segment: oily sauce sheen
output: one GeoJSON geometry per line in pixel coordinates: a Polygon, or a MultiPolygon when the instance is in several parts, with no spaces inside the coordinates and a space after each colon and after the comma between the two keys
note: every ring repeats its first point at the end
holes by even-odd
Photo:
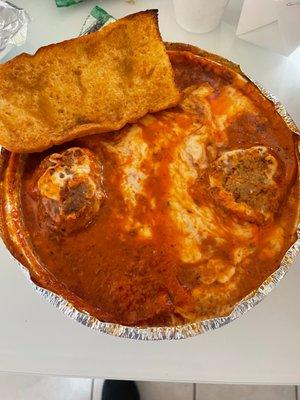
{"type": "MultiPolygon", "coordinates": [[[[229,312],[235,303],[255,289],[277,268],[284,253],[293,241],[297,216],[297,165],[294,140],[291,133],[266,99],[249,83],[231,71],[213,62],[186,52],[169,51],[169,55],[175,72],[176,83],[183,92],[183,99],[178,107],[147,116],[115,133],[90,136],[40,154],[29,154],[25,167],[21,194],[23,217],[37,258],[41,264],[72,295],[72,303],[80,302],[80,306],[102,320],[131,325],[149,326],[172,325],[223,315],[229,312]],[[63,173],[43,175],[49,166],[55,168],[49,159],[54,152],[57,165],[64,162],[63,173]],[[79,159],[70,158],[70,148],[79,159]],[[88,207],[81,204],[83,200],[88,202],[88,207]]],[[[55,290],[53,282],[48,289],[55,290]]]]}

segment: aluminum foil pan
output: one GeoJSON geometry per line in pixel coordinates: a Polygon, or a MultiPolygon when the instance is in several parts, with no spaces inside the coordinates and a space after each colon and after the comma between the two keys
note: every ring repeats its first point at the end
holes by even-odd
{"type": "MultiPolygon", "coordinates": [[[[268,278],[262,284],[259,288],[251,293],[238,303],[237,303],[232,311],[228,316],[204,320],[199,322],[172,327],[151,327],[145,328],[124,326],[119,324],[102,322],[87,313],[79,311],[70,303],[62,297],[50,291],[38,286],[31,281],[28,270],[21,265],[22,269],[36,291],[48,301],[62,311],[65,315],[90,328],[99,332],[125,338],[144,340],[166,340],[183,339],[195,336],[221,327],[235,320],[251,309],[266,297],[279,283],[288,271],[294,261],[295,257],[300,251],[300,223],[297,229],[297,240],[288,250],[285,254],[278,269],[268,278]]],[[[276,110],[282,117],[291,130],[296,134],[300,135],[298,128],[282,104],[272,95],[260,85],[256,83],[262,94],[274,103],[276,110]]],[[[235,68],[240,68],[236,64],[235,68]]]]}
{"type": "MultiPolygon", "coordinates": [[[[103,322],[85,312],[79,311],[69,302],[61,296],[54,293],[35,284],[30,278],[29,270],[20,264],[20,265],[27,278],[37,293],[43,297],[70,318],[100,333],[104,333],[119,337],[142,340],[165,340],[184,339],[217,329],[231,322],[240,317],[264,299],[279,283],[288,271],[294,261],[295,257],[300,251],[300,223],[297,229],[297,240],[288,250],[285,254],[278,269],[269,277],[265,280],[259,288],[251,293],[239,302],[235,306],[228,316],[204,320],[195,323],[187,324],[171,327],[134,327],[111,323],[103,322]]],[[[287,125],[295,134],[300,135],[298,128],[282,104],[273,96],[260,85],[252,81],[259,89],[263,95],[273,102],[276,110],[284,120],[287,125]]],[[[205,52],[191,46],[194,50],[199,52],[203,55],[216,60],[230,67],[245,76],[239,66],[227,60],[213,54],[205,52]]]]}

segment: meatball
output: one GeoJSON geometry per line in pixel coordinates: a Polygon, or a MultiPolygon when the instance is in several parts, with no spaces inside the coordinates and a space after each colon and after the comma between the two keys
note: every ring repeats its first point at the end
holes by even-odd
{"type": "Polygon", "coordinates": [[[38,216],[41,224],[52,231],[58,231],[62,234],[66,234],[83,229],[93,222],[98,213],[105,196],[103,188],[102,168],[99,158],[89,150],[84,148],[74,147],[62,152],[52,154],[43,160],[37,170],[36,190],[38,198],[38,216]]]}
{"type": "Polygon", "coordinates": [[[224,153],[211,165],[209,175],[209,181],[213,198],[216,203],[238,215],[240,217],[248,221],[261,224],[271,220],[279,205],[280,193],[280,189],[278,182],[280,175],[277,159],[273,156],[267,148],[263,146],[255,146],[248,149],[241,149],[229,151],[224,153]]]}

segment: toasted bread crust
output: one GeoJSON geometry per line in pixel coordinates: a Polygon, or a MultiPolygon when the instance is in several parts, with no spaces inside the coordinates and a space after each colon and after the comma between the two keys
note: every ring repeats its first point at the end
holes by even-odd
{"type": "Polygon", "coordinates": [[[129,122],[133,122],[149,112],[155,112],[176,105],[180,97],[174,82],[173,71],[160,36],[156,9],[133,14],[105,27],[100,31],[85,36],[40,48],[35,55],[22,54],[0,66],[0,144],[12,152],[31,152],[45,150],[53,145],[62,143],[81,136],[117,130],[129,122]]]}

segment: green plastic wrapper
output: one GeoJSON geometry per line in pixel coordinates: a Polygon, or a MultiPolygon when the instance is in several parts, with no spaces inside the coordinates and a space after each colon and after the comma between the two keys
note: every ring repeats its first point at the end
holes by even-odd
{"type": "Polygon", "coordinates": [[[80,36],[93,32],[94,32],[100,29],[104,26],[110,23],[115,21],[116,19],[99,6],[96,5],[91,11],[89,15],[86,19],[82,27],[80,34],[80,36]]]}
{"type": "Polygon", "coordinates": [[[77,4],[84,1],[85,0],[55,0],[56,2],[57,7],[66,7],[77,4]]]}

